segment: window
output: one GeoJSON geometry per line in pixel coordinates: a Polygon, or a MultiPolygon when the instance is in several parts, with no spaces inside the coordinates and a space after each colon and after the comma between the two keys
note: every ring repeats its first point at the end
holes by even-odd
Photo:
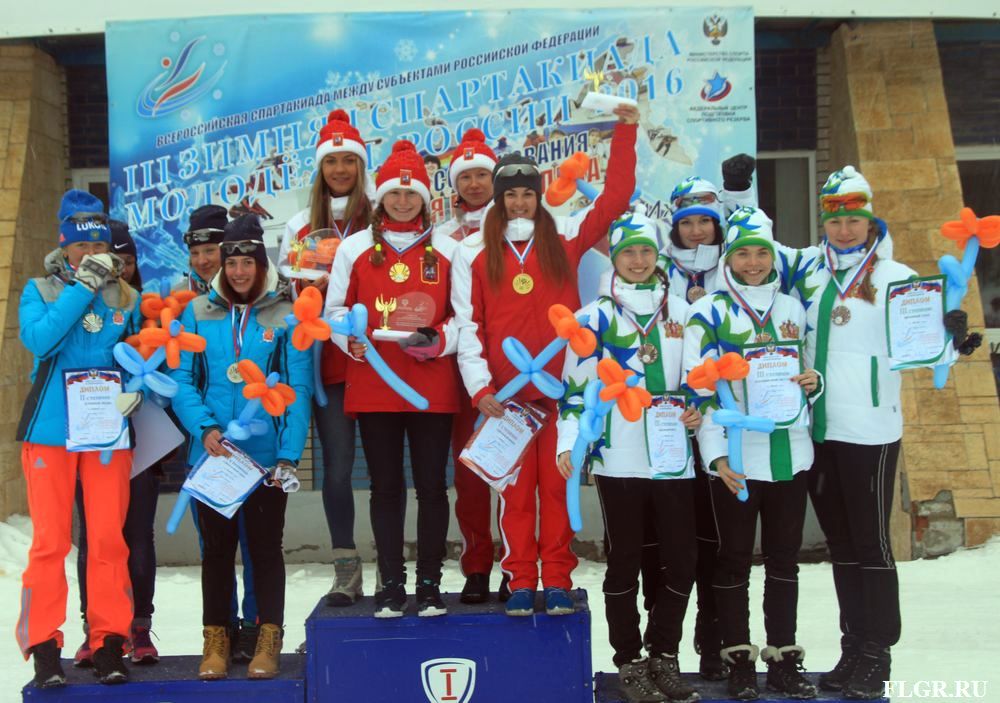
{"type": "Polygon", "coordinates": [[[760,207],[773,219],[775,238],[784,245],[796,248],[803,248],[818,242],[815,182],[815,153],[811,151],[781,151],[777,152],[758,152],[756,179],[760,207]]]}

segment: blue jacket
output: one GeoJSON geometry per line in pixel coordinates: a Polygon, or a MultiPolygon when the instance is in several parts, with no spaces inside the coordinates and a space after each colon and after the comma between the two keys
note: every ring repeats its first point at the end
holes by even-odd
{"type": "Polygon", "coordinates": [[[35,356],[31,375],[32,387],[25,401],[16,436],[17,440],[52,446],[66,446],[66,416],[63,371],[69,369],[104,367],[118,367],[113,358],[113,345],[139,330],[141,319],[139,309],[140,295],[133,288],[127,305],[121,306],[121,290],[116,282],[107,285],[97,294],[74,282],[72,272],[66,267],[61,249],[57,249],[45,257],[46,277],[30,279],[22,292],[19,307],[19,336],[23,344],[35,356]],[[90,333],[83,329],[82,318],[92,310],[104,320],[100,332],[90,333]]]}
{"type": "Polygon", "coordinates": [[[193,466],[204,453],[202,438],[209,429],[216,428],[224,432],[229,422],[238,417],[247,402],[242,393],[245,384],[230,382],[226,374],[228,367],[242,359],[252,359],[265,374],[278,371],[281,382],[290,385],[296,392],[296,401],[281,417],[271,418],[261,409],[257,417],[268,421],[269,433],[234,443],[264,467],[273,467],[279,459],[297,463],[304,449],[310,417],[313,376],[311,351],[300,352],[291,344],[291,330],[284,321],[285,316],[292,313],[292,304],[285,292],[276,290],[278,276],[270,265],[266,291],[252,306],[244,333],[241,355],[237,358],[234,346],[230,303],[218,290],[219,273],[213,282],[212,291],[189,302],[181,319],[185,331],[199,334],[207,340],[205,353],[182,352],[180,367],[170,373],[180,387],[172,403],[172,409],[189,435],[188,460],[193,466]]]}

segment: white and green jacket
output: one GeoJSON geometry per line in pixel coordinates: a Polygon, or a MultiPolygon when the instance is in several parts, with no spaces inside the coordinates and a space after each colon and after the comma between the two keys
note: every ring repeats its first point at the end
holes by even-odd
{"type": "MultiPolygon", "coordinates": [[[[660,280],[649,284],[629,284],[614,275],[611,282],[614,297],[602,296],[579,311],[590,315],[589,328],[596,334],[597,346],[593,355],[581,359],[568,347],[565,358],[563,380],[566,391],[560,403],[557,454],[571,450],[577,438],[584,391],[588,383],[598,380],[597,365],[602,358],[613,358],[626,370],[631,370],[643,377],[639,385],[654,395],[685,394],[682,372],[683,358],[683,329],[689,306],[684,300],[668,294],[667,304],[658,320],[643,338],[635,326],[647,324],[662,302],[665,290],[660,280]],[[655,345],[657,360],[648,366],[638,359],[638,349],[643,342],[655,345]]],[[[644,421],[627,422],[616,407],[607,415],[604,434],[591,448],[591,472],[598,475],[620,478],[654,478],[647,449],[644,421]]],[[[660,476],[656,478],[694,478],[694,458],[689,457],[685,470],[678,476],[660,476]]]]}
{"type": "MultiPolygon", "coordinates": [[[[717,359],[729,352],[744,353],[743,345],[754,344],[760,334],[767,333],[773,341],[798,340],[804,342],[803,355],[804,368],[811,368],[813,355],[807,334],[806,312],[798,300],[779,291],[781,279],[773,273],[770,282],[753,287],[740,284],[725,267],[723,276],[727,283],[726,288],[707,295],[692,305],[684,334],[685,374],[708,358],[717,359]],[[743,309],[729,289],[736,291],[759,314],[767,310],[773,299],[770,316],[762,327],[743,309]]],[[[752,480],[771,481],[790,480],[796,473],[809,469],[813,461],[813,447],[808,428],[809,410],[804,410],[796,424],[786,429],[777,429],[770,434],[747,431],[742,432],[743,463],[746,476],[752,480]]],[[[712,462],[728,455],[728,442],[725,429],[711,420],[716,404],[707,402],[701,407],[705,417],[697,433],[703,465],[713,475],[712,462]]],[[[746,409],[742,382],[731,383],[734,396],[744,413],[746,409]]],[[[822,395],[823,379],[812,398],[822,395]]]]}

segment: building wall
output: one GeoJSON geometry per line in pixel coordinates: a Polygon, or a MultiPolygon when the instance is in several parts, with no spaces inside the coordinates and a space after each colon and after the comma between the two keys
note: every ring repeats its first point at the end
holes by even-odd
{"type": "Polygon", "coordinates": [[[21,291],[28,278],[42,274],[42,257],[56,246],[56,206],[65,189],[68,175],[64,74],[50,56],[28,45],[0,45],[0,333],[0,503],[0,520],[15,512],[27,513],[20,462],[20,445],[14,438],[23,400],[30,386],[31,357],[18,340],[18,307],[21,291]]]}

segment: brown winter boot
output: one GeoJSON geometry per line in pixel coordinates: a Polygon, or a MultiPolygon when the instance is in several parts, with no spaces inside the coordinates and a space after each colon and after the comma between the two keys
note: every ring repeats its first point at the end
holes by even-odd
{"type": "Polygon", "coordinates": [[[203,630],[204,645],[203,650],[203,657],[199,669],[199,678],[203,680],[214,680],[227,678],[228,672],[228,666],[230,650],[230,643],[227,628],[223,626],[205,626],[203,630]]]}
{"type": "Polygon", "coordinates": [[[255,654],[248,667],[248,679],[268,679],[273,678],[279,673],[279,659],[282,646],[282,628],[273,624],[267,623],[260,625],[255,654]]]}

